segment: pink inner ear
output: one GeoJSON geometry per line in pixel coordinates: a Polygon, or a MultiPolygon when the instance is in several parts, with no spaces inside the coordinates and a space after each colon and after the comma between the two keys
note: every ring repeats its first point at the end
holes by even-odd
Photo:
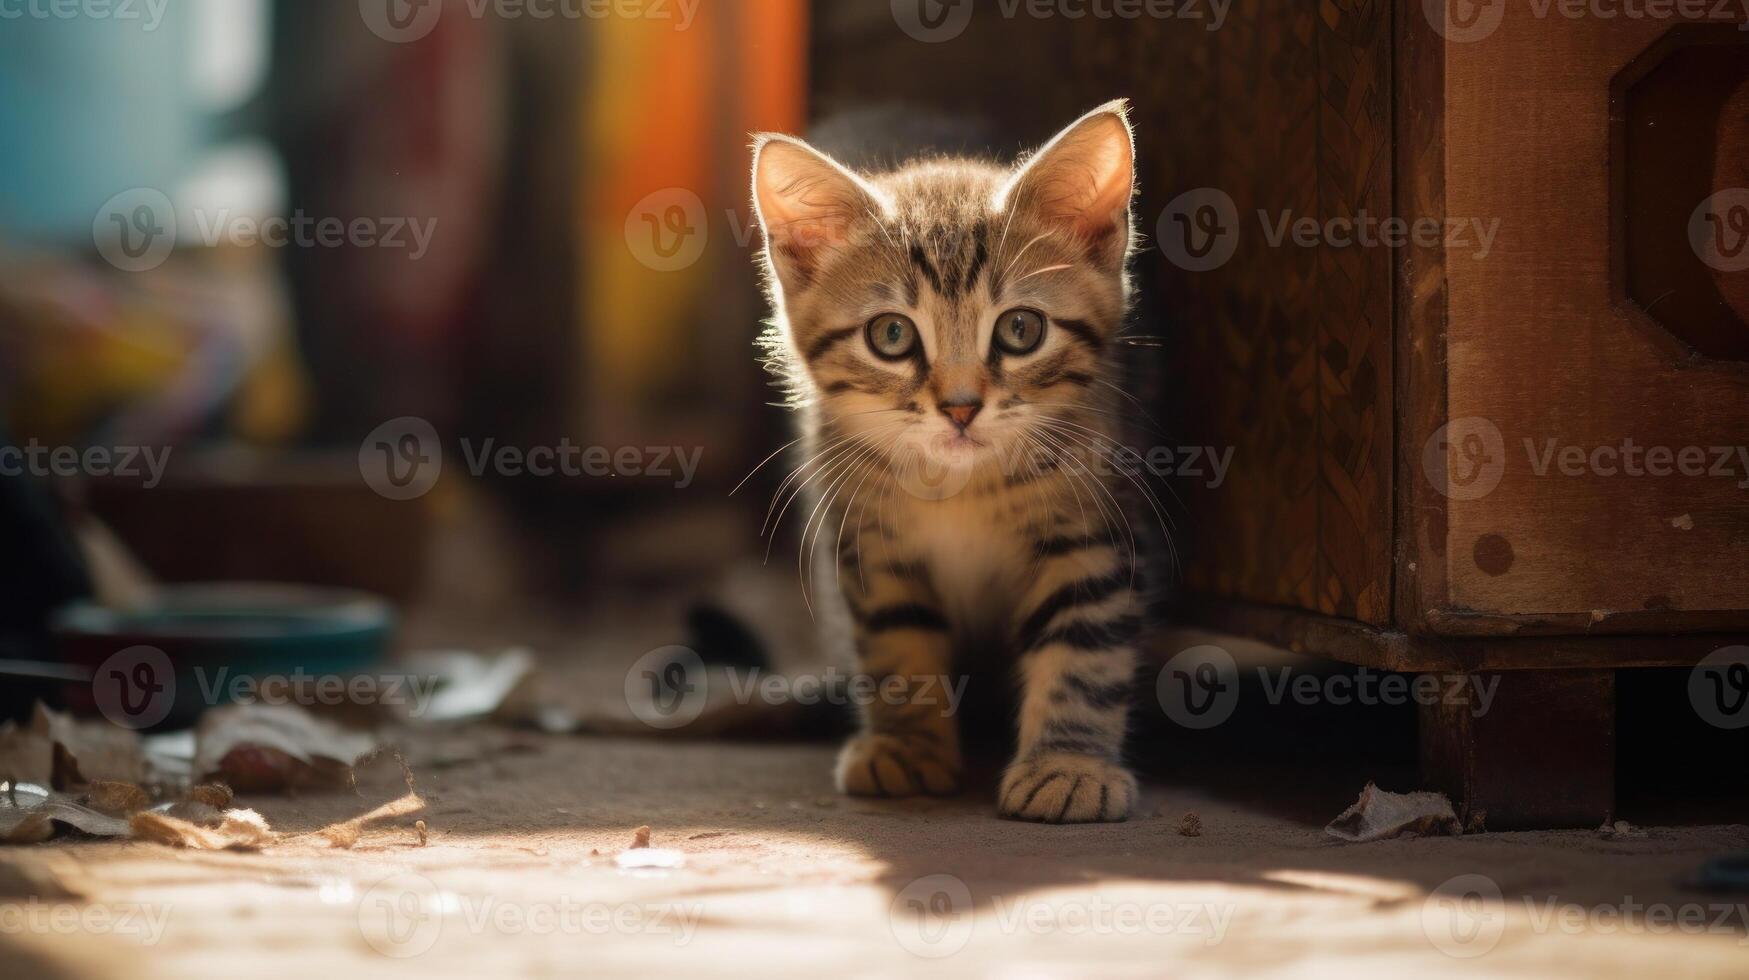
{"type": "Polygon", "coordinates": [[[772,249],[807,264],[816,250],[846,242],[862,194],[855,184],[821,155],[795,144],[772,142],[761,150],[756,177],[756,189],[766,234],[772,249]]]}
{"type": "Polygon", "coordinates": [[[831,212],[795,218],[779,223],[768,223],[767,234],[771,242],[793,252],[809,252],[825,247],[841,244],[849,239],[849,219],[843,212],[831,212]]]}
{"type": "Polygon", "coordinates": [[[1084,122],[1047,149],[1044,156],[1034,162],[1022,181],[1033,183],[1028,204],[1049,219],[1068,224],[1078,236],[1096,243],[1105,241],[1125,225],[1133,188],[1133,165],[1129,133],[1116,115],[1103,115],[1084,122]]]}

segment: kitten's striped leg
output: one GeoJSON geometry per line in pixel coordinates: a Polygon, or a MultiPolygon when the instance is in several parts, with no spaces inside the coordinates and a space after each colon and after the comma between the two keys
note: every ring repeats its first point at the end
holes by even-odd
{"type": "Polygon", "coordinates": [[[1120,764],[1136,658],[1134,644],[1141,628],[1141,602],[1132,584],[1129,561],[1102,538],[1052,538],[1039,543],[1040,572],[1023,603],[1020,629],[1022,689],[1017,753],[1000,783],[998,807],[1004,817],[1056,823],[1125,820],[1137,796],[1136,779],[1120,764]]]}
{"type": "Polygon", "coordinates": [[[853,564],[841,569],[844,592],[855,627],[860,669],[875,683],[877,693],[862,706],[863,730],[842,748],[836,770],[837,787],[846,794],[873,796],[949,795],[959,790],[961,767],[957,722],[946,694],[950,687],[951,651],[949,625],[930,586],[926,569],[915,561],[871,557],[860,570],[853,564]],[[881,684],[902,682],[903,699],[878,693],[881,684]]]}

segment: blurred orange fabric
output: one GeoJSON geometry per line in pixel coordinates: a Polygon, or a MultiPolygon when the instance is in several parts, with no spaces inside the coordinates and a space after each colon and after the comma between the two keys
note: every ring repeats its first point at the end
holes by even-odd
{"type": "Polygon", "coordinates": [[[757,242],[748,195],[748,135],[760,130],[798,131],[805,115],[807,6],[804,0],[763,0],[757,3],[701,4],[684,30],[672,19],[612,18],[600,23],[584,106],[583,292],[586,400],[577,406],[589,420],[612,427],[638,411],[635,398],[669,388],[690,371],[685,358],[674,356],[697,335],[699,317],[711,310],[710,290],[725,262],[748,263],[757,242]]]}

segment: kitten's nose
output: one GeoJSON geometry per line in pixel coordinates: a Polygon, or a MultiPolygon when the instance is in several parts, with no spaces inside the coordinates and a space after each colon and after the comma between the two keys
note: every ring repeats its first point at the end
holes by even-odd
{"type": "Polygon", "coordinates": [[[966,430],[980,411],[983,405],[981,400],[974,399],[948,403],[939,404],[939,410],[952,421],[962,433],[966,430]]]}

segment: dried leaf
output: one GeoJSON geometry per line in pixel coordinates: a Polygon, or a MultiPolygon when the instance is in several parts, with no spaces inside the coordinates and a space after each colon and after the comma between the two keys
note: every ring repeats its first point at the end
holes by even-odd
{"type": "Polygon", "coordinates": [[[230,787],[222,783],[206,783],[192,787],[186,796],[190,801],[202,803],[221,810],[229,807],[234,799],[234,795],[230,787]]]}
{"type": "Polygon", "coordinates": [[[265,846],[273,840],[274,834],[263,816],[251,809],[233,809],[225,812],[218,831],[233,840],[233,848],[265,846]]]}
{"type": "Polygon", "coordinates": [[[114,816],[125,816],[147,808],[151,805],[151,798],[140,786],[125,782],[99,781],[87,785],[80,802],[100,812],[114,816]]]}
{"type": "Polygon", "coordinates": [[[124,837],[128,835],[127,822],[82,805],[39,784],[13,783],[0,788],[0,843],[16,844],[39,843],[54,836],[63,825],[93,836],[124,837]]]}
{"type": "Polygon", "coordinates": [[[1462,828],[1448,798],[1444,794],[1429,792],[1401,794],[1381,790],[1369,781],[1355,804],[1341,814],[1325,828],[1331,836],[1354,842],[1370,842],[1404,835],[1423,836],[1462,834],[1462,828]]]}
{"type": "Polygon", "coordinates": [[[495,657],[487,658],[468,651],[435,651],[416,654],[406,660],[409,671],[413,676],[438,679],[439,686],[424,706],[415,705],[412,713],[417,721],[437,723],[481,719],[491,716],[502,706],[510,694],[532,675],[535,660],[527,649],[510,649],[495,657]]]}
{"type": "Polygon", "coordinates": [[[376,808],[368,813],[352,819],[330,825],[318,831],[333,847],[350,848],[357,843],[366,827],[372,824],[418,812],[426,806],[425,801],[415,793],[408,794],[376,808]]]}
{"type": "Polygon", "coordinates": [[[223,818],[223,811],[209,804],[193,800],[182,800],[163,804],[153,808],[154,812],[204,827],[217,827],[223,818]]]}
{"type": "Polygon", "coordinates": [[[141,840],[200,850],[255,850],[272,842],[274,835],[262,817],[253,810],[231,810],[220,815],[217,826],[209,827],[156,810],[135,813],[130,823],[134,836],[141,840]]]}
{"type": "Polygon", "coordinates": [[[320,786],[345,787],[353,785],[353,766],[378,746],[374,736],[348,731],[315,716],[294,705],[235,705],[208,712],[199,723],[193,771],[198,779],[218,778],[239,792],[275,792],[290,787],[320,786]]]}

